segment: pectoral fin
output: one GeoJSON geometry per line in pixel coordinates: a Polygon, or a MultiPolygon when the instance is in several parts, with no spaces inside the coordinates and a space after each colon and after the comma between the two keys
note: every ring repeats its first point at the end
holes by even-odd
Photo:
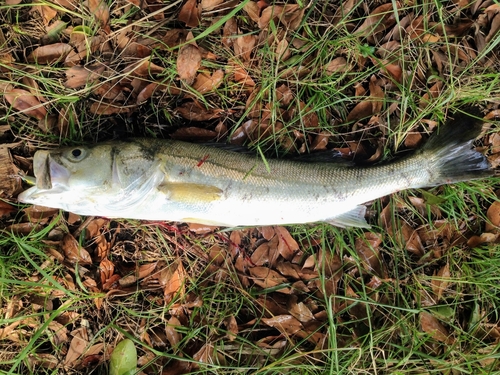
{"type": "Polygon", "coordinates": [[[157,189],[167,195],[168,199],[181,202],[211,202],[221,198],[223,191],[217,187],[209,185],[190,183],[162,183],[157,189]]]}
{"type": "Polygon", "coordinates": [[[343,228],[348,227],[353,227],[370,228],[370,225],[366,221],[364,217],[366,213],[366,207],[362,205],[358,205],[352,210],[327,220],[325,221],[335,226],[343,228]]]}

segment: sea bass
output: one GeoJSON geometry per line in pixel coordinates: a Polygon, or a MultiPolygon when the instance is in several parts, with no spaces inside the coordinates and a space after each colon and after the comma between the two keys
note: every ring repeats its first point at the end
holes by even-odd
{"type": "Polygon", "coordinates": [[[57,208],[83,215],[95,215],[104,217],[189,222],[220,226],[252,226],[328,222],[337,226],[368,227],[365,217],[366,208],[363,203],[406,189],[428,187],[491,176],[493,172],[487,159],[480,153],[472,149],[472,142],[481,132],[482,122],[468,115],[458,113],[452,122],[447,123],[431,136],[425,145],[411,155],[385,164],[367,167],[321,162],[316,163],[286,160],[269,160],[265,163],[260,157],[215,147],[172,140],[140,139],[102,143],[86,147],[76,147],[37,151],[34,157],[34,172],[37,184],[19,195],[19,201],[57,208]]]}

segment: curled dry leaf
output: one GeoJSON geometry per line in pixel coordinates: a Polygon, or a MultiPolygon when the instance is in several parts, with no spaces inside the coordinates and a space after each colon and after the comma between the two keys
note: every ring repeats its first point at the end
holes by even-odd
{"type": "Polygon", "coordinates": [[[500,229],[500,201],[496,201],[488,208],[487,213],[487,217],[489,221],[489,222],[486,223],[486,231],[488,232],[492,232],[494,233],[499,231],[500,229]]]}
{"type": "Polygon", "coordinates": [[[61,245],[63,251],[66,258],[69,262],[73,264],[78,263],[82,265],[88,265],[92,263],[92,260],[90,255],[78,242],[71,234],[66,234],[63,239],[61,245]]]}
{"type": "Polygon", "coordinates": [[[99,76],[105,71],[105,67],[101,65],[96,65],[92,66],[90,65],[85,67],[81,66],[74,66],[69,69],[65,71],[66,77],[66,81],[64,84],[65,87],[70,88],[77,88],[85,85],[89,83],[97,82],[99,80],[99,76]]]}
{"type": "Polygon", "coordinates": [[[73,50],[72,46],[66,43],[57,43],[48,45],[41,46],[32,51],[28,58],[28,62],[33,62],[39,64],[50,64],[58,62],[64,60],[69,53],[73,50]]]}
{"type": "Polygon", "coordinates": [[[240,60],[247,62],[251,60],[251,54],[257,42],[257,37],[254,35],[241,35],[233,40],[233,46],[235,54],[240,60]]]}
{"type": "Polygon", "coordinates": [[[128,106],[129,107],[113,105],[109,103],[101,102],[95,102],[91,104],[90,108],[90,112],[94,114],[103,115],[109,115],[113,114],[126,113],[130,112],[133,108],[134,107],[128,106]]]}
{"type": "Polygon", "coordinates": [[[44,119],[47,115],[47,111],[40,101],[34,95],[27,91],[22,89],[12,89],[4,94],[5,99],[11,104],[14,109],[20,112],[36,118],[40,120],[44,119]]]}
{"type": "Polygon", "coordinates": [[[239,331],[237,322],[234,316],[232,315],[231,315],[224,320],[228,334],[227,334],[229,341],[233,341],[235,340],[237,336],[239,331]]]}
{"type": "Polygon", "coordinates": [[[198,4],[198,0],[187,0],[181,9],[178,16],[178,20],[185,23],[189,27],[195,27],[199,25],[201,16],[201,9],[198,4]]]}
{"type": "Polygon", "coordinates": [[[194,80],[197,72],[201,65],[201,59],[202,61],[201,53],[198,47],[193,44],[189,44],[182,46],[179,52],[177,60],[177,71],[179,75],[180,79],[190,85],[194,80]]]}

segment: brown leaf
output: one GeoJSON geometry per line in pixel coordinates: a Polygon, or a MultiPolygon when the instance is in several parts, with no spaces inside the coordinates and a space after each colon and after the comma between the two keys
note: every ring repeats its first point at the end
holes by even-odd
{"type": "MultiPolygon", "coordinates": [[[[279,285],[285,284],[289,281],[277,272],[266,267],[253,267],[249,268],[249,272],[253,279],[254,283],[265,289],[269,288],[273,288],[279,285]]],[[[289,293],[289,288],[284,287],[276,291],[285,293],[289,293]]]]}
{"type": "Polygon", "coordinates": [[[12,212],[16,211],[16,208],[13,206],[2,200],[0,200],[0,217],[2,217],[9,216],[12,212]]]}
{"type": "Polygon", "coordinates": [[[288,301],[287,306],[290,314],[302,323],[307,323],[312,321],[315,319],[310,309],[302,302],[297,303],[297,299],[296,296],[292,296],[288,301]]]}
{"type": "MultiPolygon", "coordinates": [[[[366,17],[362,25],[359,26],[354,32],[363,36],[367,36],[381,31],[391,26],[396,22],[395,11],[393,8],[393,4],[394,3],[390,2],[379,6],[372,11],[368,17],[366,17]]],[[[400,5],[396,1],[396,6],[400,5]]]]}
{"type": "Polygon", "coordinates": [[[428,333],[431,337],[440,342],[448,344],[452,344],[454,340],[449,334],[446,328],[431,314],[425,311],[421,311],[419,315],[420,322],[421,328],[424,332],[428,333]]]}
{"type": "Polygon", "coordinates": [[[187,0],[185,4],[182,7],[180,11],[178,16],[178,20],[185,23],[189,27],[195,27],[199,25],[201,16],[201,9],[198,5],[198,0],[187,0]]]}
{"type": "Polygon", "coordinates": [[[331,75],[335,73],[343,73],[347,72],[351,70],[351,68],[348,64],[346,59],[343,57],[337,57],[329,62],[325,67],[324,69],[325,69],[327,75],[331,75]]]}
{"type": "Polygon", "coordinates": [[[88,265],[92,263],[91,255],[82,247],[80,245],[76,240],[71,234],[66,234],[63,239],[61,245],[63,251],[66,258],[69,262],[73,264],[78,263],[82,265],[88,265]]]}
{"type": "Polygon", "coordinates": [[[360,102],[351,110],[351,111],[348,115],[346,121],[350,122],[352,121],[356,121],[365,118],[370,117],[373,113],[373,107],[372,103],[368,100],[364,100],[360,102]]]}
{"type": "Polygon", "coordinates": [[[98,82],[100,74],[104,71],[105,67],[101,66],[90,67],[92,66],[85,67],[77,65],[72,67],[65,72],[66,76],[66,80],[64,86],[68,88],[77,88],[85,85],[88,83],[98,82]]]}
{"type": "Polygon", "coordinates": [[[435,278],[432,278],[431,282],[431,286],[433,291],[436,296],[436,301],[439,301],[443,295],[450,282],[450,272],[449,265],[448,263],[435,273],[435,278]]]}
{"type": "Polygon", "coordinates": [[[260,8],[257,2],[249,1],[250,2],[246,2],[243,8],[243,10],[247,13],[251,20],[257,23],[259,22],[260,16],[259,17],[260,12],[260,8]]]}
{"type": "Polygon", "coordinates": [[[181,261],[177,261],[169,267],[170,276],[164,287],[164,292],[165,300],[167,303],[172,299],[174,294],[179,294],[181,298],[185,295],[186,272],[181,261]]]}
{"type": "Polygon", "coordinates": [[[251,258],[252,263],[257,266],[262,266],[269,263],[269,247],[268,243],[262,243],[262,244],[258,246],[252,254],[250,260],[251,258]]]}
{"type": "Polygon", "coordinates": [[[121,106],[113,105],[109,103],[101,102],[93,102],[89,108],[91,113],[101,115],[107,115],[123,113],[128,113],[133,110],[133,106],[124,107],[126,106],[121,106]]]}
{"type": "Polygon", "coordinates": [[[42,17],[44,25],[48,26],[50,22],[57,14],[57,10],[52,7],[48,5],[42,4],[38,5],[33,6],[31,11],[35,11],[39,13],[42,17]]]}
{"type": "Polygon", "coordinates": [[[200,51],[198,47],[192,44],[188,44],[181,47],[179,52],[177,60],[177,71],[181,80],[185,81],[189,85],[194,81],[197,72],[201,65],[201,61],[202,59],[200,51]]]}
{"type": "Polygon", "coordinates": [[[93,14],[96,19],[99,20],[100,24],[103,28],[108,25],[110,17],[110,11],[108,6],[105,0],[87,0],[88,8],[91,14],[93,14]]]}
{"type": "Polygon", "coordinates": [[[224,70],[218,69],[210,75],[202,72],[198,74],[195,81],[192,86],[198,92],[203,94],[214,90],[218,88],[223,81],[224,75],[224,70]]]}
{"type": "Polygon", "coordinates": [[[486,227],[485,228],[487,232],[492,232],[494,233],[499,231],[500,229],[500,201],[496,201],[488,208],[487,213],[487,217],[489,221],[489,222],[486,223],[486,227]]]}
{"type": "Polygon", "coordinates": [[[228,333],[227,335],[229,340],[230,341],[234,341],[237,337],[239,331],[237,322],[234,316],[232,315],[228,317],[224,320],[228,333]]]}
{"type": "Polygon", "coordinates": [[[234,39],[233,40],[233,46],[235,54],[240,60],[248,62],[251,58],[251,54],[257,42],[257,37],[254,35],[241,35],[234,39]]]}
{"type": "Polygon", "coordinates": [[[383,106],[385,94],[381,87],[377,84],[377,77],[373,74],[370,79],[369,86],[370,94],[370,98],[372,102],[372,114],[376,114],[381,112],[383,106]]]}
{"type": "Polygon", "coordinates": [[[182,335],[177,331],[177,327],[182,328],[182,325],[178,318],[177,318],[173,316],[168,320],[167,326],[165,327],[165,331],[167,339],[172,347],[177,347],[177,344],[181,341],[182,337],[182,335]]]}
{"type": "Polygon", "coordinates": [[[12,105],[12,107],[20,112],[36,118],[40,120],[44,119],[47,115],[47,111],[40,101],[34,95],[27,91],[22,89],[12,89],[4,94],[5,99],[12,105]]]}
{"type": "Polygon", "coordinates": [[[293,335],[297,333],[303,329],[303,327],[299,320],[291,315],[280,315],[270,318],[262,318],[262,322],[276,329],[282,333],[288,335],[293,335]]]}
{"type": "Polygon", "coordinates": [[[57,43],[48,45],[41,46],[32,51],[28,58],[28,62],[33,62],[39,64],[50,64],[58,62],[63,61],[66,57],[73,49],[73,47],[66,43],[57,43]]]}
{"type": "Polygon", "coordinates": [[[299,250],[298,244],[291,236],[287,229],[278,225],[275,229],[278,239],[278,252],[284,259],[288,260],[292,259],[295,252],[299,250]]]}
{"type": "Polygon", "coordinates": [[[182,117],[191,121],[206,121],[215,119],[220,117],[223,112],[223,109],[207,109],[203,107],[197,103],[193,102],[187,102],[176,108],[175,111],[182,116],[182,117]]]}

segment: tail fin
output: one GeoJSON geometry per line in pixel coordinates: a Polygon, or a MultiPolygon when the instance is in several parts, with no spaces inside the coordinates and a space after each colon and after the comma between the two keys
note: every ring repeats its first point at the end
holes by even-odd
{"type": "Polygon", "coordinates": [[[472,148],[473,141],[481,133],[482,127],[482,121],[477,118],[479,111],[471,109],[467,110],[471,113],[458,112],[453,115],[453,120],[448,122],[430,137],[428,141],[421,150],[421,152],[433,169],[438,171],[433,186],[463,181],[483,178],[491,176],[495,173],[486,157],[472,148]]]}

